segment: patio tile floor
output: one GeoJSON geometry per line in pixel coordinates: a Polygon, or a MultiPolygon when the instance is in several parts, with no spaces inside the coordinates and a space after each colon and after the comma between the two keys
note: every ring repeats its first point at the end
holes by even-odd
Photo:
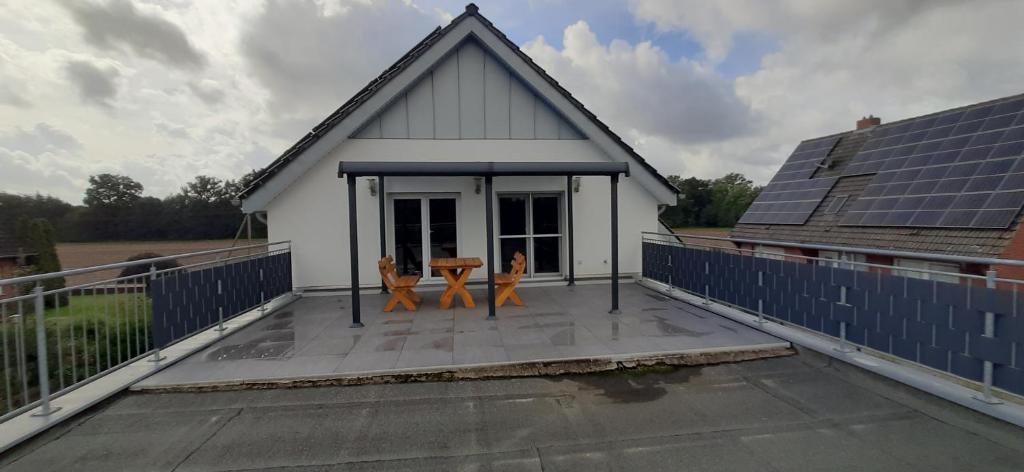
{"type": "Polygon", "coordinates": [[[485,290],[471,290],[478,306],[470,310],[458,305],[445,311],[437,307],[440,292],[422,292],[424,302],[416,313],[397,308],[392,314],[380,311],[388,296],[372,293],[361,296],[364,328],[350,328],[349,296],[306,296],[138,384],[137,389],[207,383],[292,379],[416,368],[446,368],[468,365],[615,356],[625,354],[677,352],[717,348],[778,345],[782,340],[693,306],[667,298],[633,283],[620,286],[621,315],[609,315],[609,285],[601,284],[572,286],[523,287],[518,290],[526,305],[500,307],[497,320],[486,320],[485,290]]]}

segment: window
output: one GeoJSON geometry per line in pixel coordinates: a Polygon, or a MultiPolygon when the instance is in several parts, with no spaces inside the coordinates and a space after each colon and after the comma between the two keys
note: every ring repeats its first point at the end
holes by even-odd
{"type": "Polygon", "coordinates": [[[755,257],[760,257],[775,260],[785,260],[785,249],[782,247],[759,245],[755,245],[755,257]]]}
{"type": "Polygon", "coordinates": [[[824,214],[836,214],[840,211],[847,201],[849,197],[848,195],[840,195],[835,197],[827,208],[824,214]]]}
{"type": "Polygon", "coordinates": [[[527,257],[527,274],[532,276],[539,274],[561,274],[561,252],[562,244],[561,221],[561,194],[545,193],[527,193],[525,194],[509,194],[499,195],[499,248],[502,271],[509,271],[512,258],[515,252],[521,252],[527,257]]]}
{"type": "Polygon", "coordinates": [[[914,259],[903,259],[897,258],[894,266],[907,268],[903,270],[897,269],[893,270],[894,275],[927,280],[933,280],[950,283],[960,283],[960,278],[952,274],[960,273],[959,266],[955,264],[943,263],[914,259]],[[921,272],[920,270],[936,271],[945,273],[940,274],[925,272],[921,272]]]}
{"type": "MultiPolygon", "coordinates": [[[[820,266],[840,267],[841,255],[839,252],[833,251],[819,251],[816,263],[820,266]]],[[[864,254],[848,253],[846,255],[848,262],[862,263],[866,263],[866,257],[864,254]]],[[[868,266],[861,264],[853,264],[846,267],[860,271],[868,271],[868,266]]]]}

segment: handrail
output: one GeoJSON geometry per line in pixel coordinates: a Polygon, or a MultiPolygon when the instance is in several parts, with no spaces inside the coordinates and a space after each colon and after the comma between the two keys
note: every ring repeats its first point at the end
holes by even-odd
{"type": "Polygon", "coordinates": [[[824,250],[837,252],[856,253],[894,257],[921,259],[940,262],[961,263],[971,263],[989,265],[998,265],[1024,267],[1024,260],[983,257],[948,255],[920,252],[864,248],[860,247],[827,245],[808,243],[795,243],[780,241],[698,235],[679,233],[664,233],[645,231],[641,234],[681,238],[689,238],[751,244],[762,244],[774,246],[790,247],[802,249],[824,250]]]}
{"type": "Polygon", "coordinates": [[[291,240],[280,241],[216,249],[144,259],[135,261],[129,261],[65,270],[64,271],[30,275],[16,278],[0,279],[0,287],[11,285],[28,283],[58,277],[62,277],[105,270],[109,270],[173,260],[185,258],[251,249],[291,243],[291,240]]]}

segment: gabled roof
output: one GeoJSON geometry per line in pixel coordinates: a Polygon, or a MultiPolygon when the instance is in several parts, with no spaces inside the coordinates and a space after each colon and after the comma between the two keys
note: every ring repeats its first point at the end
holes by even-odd
{"type": "MultiPolygon", "coordinates": [[[[861,130],[850,131],[804,141],[800,144],[819,141],[828,138],[837,141],[809,179],[838,179],[814,208],[803,224],[740,223],[731,232],[732,237],[790,242],[830,244],[969,256],[1000,257],[1015,237],[1024,216],[1018,207],[1007,226],[979,225],[972,227],[946,227],[935,225],[864,224],[860,218],[853,224],[849,218],[850,213],[870,211],[879,198],[895,198],[899,204],[887,213],[899,211],[921,197],[929,198],[934,194],[917,192],[918,185],[934,179],[924,175],[936,173],[942,168],[972,164],[958,154],[949,163],[942,143],[967,137],[992,134],[992,139],[980,138],[981,145],[965,144],[964,150],[985,146],[992,146],[991,156],[977,168],[1005,160],[1016,169],[1024,165],[1024,154],[1000,152],[995,149],[1024,148],[1024,111],[1018,111],[1016,117],[1008,119],[1015,109],[1024,107],[1024,95],[1015,95],[888,123],[861,130]],[[879,179],[881,175],[919,168],[923,169],[919,177],[913,178],[906,193],[878,193],[878,189],[891,184],[887,178],[879,179]],[[951,130],[949,137],[930,131],[916,123],[942,124],[938,120],[963,114],[963,118],[955,124],[943,125],[951,130]],[[957,136],[957,126],[982,121],[976,131],[957,136]],[[882,152],[894,147],[913,146],[912,152],[882,152]],[[921,132],[926,138],[917,143],[910,135],[921,132]],[[900,143],[892,146],[885,144],[886,139],[900,143]],[[911,159],[923,163],[911,165],[911,159]]],[[[1017,194],[1022,191],[1016,183],[1005,189],[1012,176],[1024,177],[1023,170],[1010,170],[996,191],[973,191],[960,194],[1017,194]]],[[[943,192],[949,193],[948,177],[937,177],[943,192]]],[[[968,179],[989,179],[989,175],[974,174],[968,179]]],[[[932,211],[926,206],[916,211],[932,211]]]]}
{"type": "Polygon", "coordinates": [[[16,257],[20,255],[28,255],[22,251],[23,249],[15,236],[4,229],[0,227],[0,258],[5,258],[16,257]]]}
{"type": "MultiPolygon", "coordinates": [[[[360,107],[377,98],[380,92],[395,82],[398,77],[414,68],[429,68],[432,64],[421,64],[416,61],[429,53],[433,47],[443,42],[456,30],[470,18],[478,21],[531,70],[535,73],[588,122],[607,138],[617,151],[623,153],[642,167],[661,185],[673,194],[677,194],[678,190],[672,184],[572,95],[481,14],[475,4],[469,3],[462,14],[455,18],[446,26],[435,29],[380,75],[371,81],[362,89],[265,168],[261,170],[251,184],[238,195],[243,202],[243,209],[250,211],[245,203],[270,182],[283,173],[306,152],[317,145],[323,143],[325,137],[348,118],[358,112],[360,107]]],[[[328,145],[331,150],[342,142],[352,130],[347,130],[345,137],[337,138],[328,145]]],[[[555,98],[538,89],[539,94],[551,100],[555,98]]],[[[289,177],[293,180],[300,176],[302,172],[295,172],[289,177]]],[[[613,150],[604,146],[606,152],[612,154],[613,150]]],[[[475,34],[470,28],[467,35],[475,34]]],[[[364,119],[354,126],[361,126],[364,119]]],[[[588,135],[592,140],[596,137],[588,135]]]]}

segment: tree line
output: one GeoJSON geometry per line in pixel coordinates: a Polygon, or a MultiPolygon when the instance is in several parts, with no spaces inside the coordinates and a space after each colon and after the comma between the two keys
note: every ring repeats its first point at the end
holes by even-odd
{"type": "Polygon", "coordinates": [[[693,227],[733,227],[761,191],[762,187],[756,185],[740,173],[730,173],[717,179],[701,179],[694,177],[684,179],[677,175],[668,176],[668,180],[680,190],[676,205],[668,208],[660,215],[662,219],[670,228],[693,227]]]}
{"type": "MultiPolygon", "coordinates": [[[[74,205],[55,197],[46,195],[20,195],[0,192],[0,227],[12,230],[19,239],[25,239],[30,231],[30,221],[41,217],[51,223],[57,242],[80,242],[126,240],[176,240],[221,239],[234,237],[245,217],[234,203],[235,196],[249,184],[255,176],[255,171],[237,180],[223,180],[213,177],[201,175],[182,187],[179,192],[161,199],[144,195],[144,185],[127,176],[114,174],[102,174],[91,176],[81,205],[74,205]]],[[[253,224],[254,236],[265,237],[265,227],[254,219],[253,224]]]]}

